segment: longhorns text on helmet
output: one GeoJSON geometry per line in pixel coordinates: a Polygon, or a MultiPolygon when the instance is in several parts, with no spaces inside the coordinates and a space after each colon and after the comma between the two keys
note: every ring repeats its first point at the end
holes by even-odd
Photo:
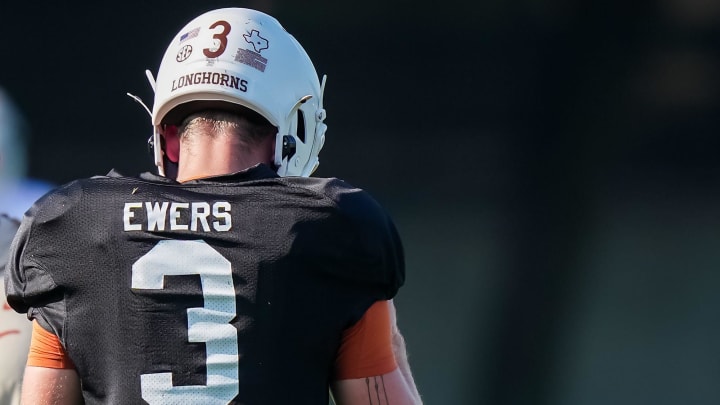
{"type": "MultiPolygon", "coordinates": [[[[324,76],[321,84],[310,58],[295,38],[286,31],[275,18],[258,11],[239,8],[227,8],[210,11],[197,17],[184,26],[170,43],[161,62],[156,80],[148,70],[146,74],[155,93],[152,112],[146,107],[152,118],[155,162],[161,175],[165,175],[163,154],[160,147],[160,132],[167,116],[174,108],[193,101],[217,101],[240,105],[257,112],[277,128],[275,162],[278,174],[282,176],[310,176],[319,164],[318,155],[324,143],[327,125],[323,122],[327,116],[323,106],[324,76]]],[[[142,103],[136,96],[130,96],[142,103]]]]}

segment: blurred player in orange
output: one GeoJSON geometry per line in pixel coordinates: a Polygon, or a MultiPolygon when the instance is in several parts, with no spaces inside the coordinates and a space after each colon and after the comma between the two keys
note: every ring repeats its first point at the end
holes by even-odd
{"type": "MultiPolygon", "coordinates": [[[[2,361],[2,367],[0,367],[0,404],[7,405],[15,405],[20,403],[21,384],[31,335],[31,326],[26,317],[11,310],[7,303],[3,292],[0,296],[0,357],[2,361]]],[[[0,214],[0,275],[4,276],[5,266],[8,256],[8,249],[19,224],[16,220],[10,218],[4,214],[0,214]]],[[[4,282],[0,277],[0,291],[4,291],[4,282]]]]}
{"type": "MultiPolygon", "coordinates": [[[[25,133],[23,129],[23,120],[16,107],[8,95],[0,88],[0,273],[4,273],[4,269],[7,259],[7,250],[18,226],[17,218],[21,218],[24,212],[40,197],[51,188],[48,183],[26,177],[27,167],[27,159],[25,147],[25,133]]],[[[11,310],[6,301],[4,291],[4,282],[0,278],[0,353],[2,364],[0,371],[0,404],[5,405],[19,404],[21,384],[31,333],[31,326],[24,314],[18,314],[11,310]]]]}
{"type": "Polygon", "coordinates": [[[11,251],[7,279],[8,303],[19,312],[29,311],[35,322],[22,399],[31,404],[71,404],[83,399],[85,404],[328,404],[330,390],[338,405],[373,404],[417,404],[421,402],[407,362],[405,344],[398,330],[392,300],[405,280],[403,246],[390,216],[368,193],[335,178],[312,178],[325,137],[324,86],[304,48],[271,16],[252,10],[235,8],[210,11],[192,20],[175,36],[162,59],[156,80],[149,74],[155,95],[152,112],[154,157],[158,172],[128,178],[117,173],[74,181],[55,190],[32,208],[22,222],[11,251]]]}

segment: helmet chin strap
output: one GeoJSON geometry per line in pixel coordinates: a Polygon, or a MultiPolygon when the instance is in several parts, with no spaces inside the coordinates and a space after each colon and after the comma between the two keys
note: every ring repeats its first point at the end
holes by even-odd
{"type": "MultiPolygon", "coordinates": [[[[158,174],[167,178],[165,167],[165,159],[162,148],[162,141],[160,131],[153,125],[153,133],[148,140],[148,146],[152,151],[153,159],[154,163],[158,170],[158,174]]],[[[142,106],[149,115],[152,122],[152,112],[147,105],[143,102],[141,98],[128,92],[127,95],[142,106]]],[[[149,69],[145,69],[145,74],[154,93],[156,90],[156,81],[152,73],[149,69]]]]}
{"type": "MultiPolygon", "coordinates": [[[[142,100],[141,98],[128,92],[126,94],[142,106],[150,116],[152,121],[152,111],[148,107],[142,100]]],[[[149,69],[146,69],[145,72],[147,78],[154,93],[156,90],[156,82],[152,73],[149,69]]]]}
{"type": "Polygon", "coordinates": [[[141,105],[148,113],[151,117],[152,119],[152,113],[150,110],[142,100],[141,98],[128,92],[128,93],[125,94],[130,97],[135,101],[141,105]]]}
{"type": "Polygon", "coordinates": [[[145,72],[147,78],[152,88],[154,93],[156,92],[156,81],[152,73],[149,69],[146,69],[145,72]]]}
{"type": "Polygon", "coordinates": [[[158,170],[158,174],[165,177],[166,176],[165,169],[164,158],[162,150],[162,141],[160,131],[156,128],[154,128],[152,139],[152,143],[153,159],[156,166],[158,170]]]}

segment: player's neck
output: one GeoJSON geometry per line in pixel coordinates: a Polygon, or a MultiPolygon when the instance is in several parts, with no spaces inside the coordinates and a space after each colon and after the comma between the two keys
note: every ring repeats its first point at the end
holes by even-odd
{"type": "Polygon", "coordinates": [[[233,144],[219,139],[211,142],[194,143],[190,145],[181,145],[178,167],[177,181],[182,182],[200,178],[216,176],[234,173],[247,169],[261,163],[271,165],[273,158],[272,142],[265,142],[250,148],[244,145],[233,144]]]}

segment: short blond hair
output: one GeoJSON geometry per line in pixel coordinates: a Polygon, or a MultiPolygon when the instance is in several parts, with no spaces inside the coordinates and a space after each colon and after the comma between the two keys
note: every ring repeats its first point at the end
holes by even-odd
{"type": "Polygon", "coordinates": [[[200,134],[205,135],[216,136],[222,134],[237,136],[239,140],[248,145],[255,145],[269,136],[274,136],[277,132],[277,128],[273,126],[267,121],[262,121],[254,120],[241,114],[218,110],[205,110],[193,113],[186,117],[178,128],[178,134],[181,138],[186,137],[193,137],[200,134]]]}

